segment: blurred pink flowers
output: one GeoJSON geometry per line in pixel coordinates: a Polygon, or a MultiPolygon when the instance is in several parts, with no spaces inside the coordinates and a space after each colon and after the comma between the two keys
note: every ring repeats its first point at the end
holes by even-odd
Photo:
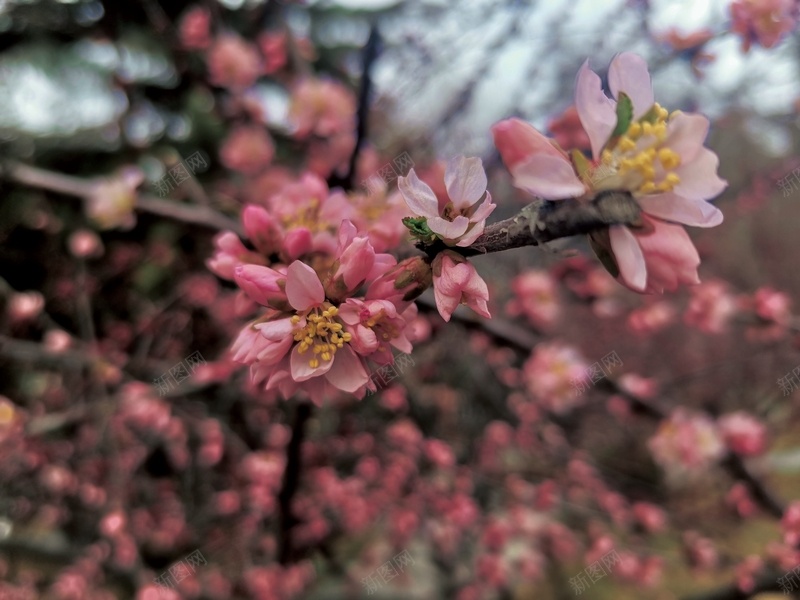
{"type": "Polygon", "coordinates": [[[641,227],[611,226],[608,231],[591,235],[596,248],[612,257],[620,282],[637,292],[656,293],[675,289],[678,285],[698,283],[697,270],[699,258],[689,237],[679,224],[710,228],[722,222],[722,213],[706,201],[724,191],[727,184],[716,175],[718,160],[715,154],[703,146],[709,124],[706,117],[675,112],[671,115],[655,102],[646,62],[635,54],[621,53],[611,62],[608,77],[613,99],[606,96],[602,89],[600,77],[584,64],[577,76],[575,102],[578,115],[591,143],[593,161],[589,162],[578,150],[569,155],[529,125],[516,119],[502,121],[493,127],[495,143],[517,186],[545,199],[590,198],[603,191],[626,191],[632,194],[645,213],[641,227]]]}
{"type": "Polygon", "coordinates": [[[480,158],[467,158],[462,156],[454,159],[448,163],[444,178],[448,197],[446,201],[439,199],[430,187],[419,178],[412,168],[407,177],[398,177],[398,187],[408,207],[415,216],[426,218],[428,228],[447,244],[463,247],[469,246],[483,233],[486,219],[496,207],[487,189],[487,179],[480,158]]]}
{"type": "Polygon", "coordinates": [[[217,38],[207,52],[206,58],[210,83],[217,86],[227,88],[233,91],[242,91],[253,85],[262,72],[261,59],[257,50],[250,44],[236,34],[224,34],[217,38]]]}
{"type": "Polygon", "coordinates": [[[734,0],[730,6],[732,21],[731,30],[742,37],[742,47],[745,52],[749,51],[753,41],[766,48],[771,48],[778,44],[785,34],[795,28],[798,9],[796,0],[734,0]]]}
{"type": "Polygon", "coordinates": [[[690,411],[683,407],[677,407],[667,419],[663,420],[656,433],[650,440],[648,445],[656,462],[666,470],[668,475],[675,477],[703,470],[722,458],[725,453],[725,445],[717,425],[706,415],[690,411]]]}

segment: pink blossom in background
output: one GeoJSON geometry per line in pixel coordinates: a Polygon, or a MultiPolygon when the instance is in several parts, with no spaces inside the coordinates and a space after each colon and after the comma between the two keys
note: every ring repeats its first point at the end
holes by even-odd
{"type": "Polygon", "coordinates": [[[256,175],[263,171],[269,166],[273,159],[275,151],[271,137],[262,127],[253,125],[242,125],[232,130],[224,141],[220,150],[220,157],[223,164],[228,168],[249,175],[256,175]]]}
{"type": "Polygon", "coordinates": [[[307,77],[300,80],[292,89],[292,97],[289,115],[290,120],[295,126],[295,136],[303,140],[312,134],[325,138],[343,132],[352,135],[356,107],[355,98],[352,92],[340,83],[333,80],[307,77]]]}
{"type": "Polygon", "coordinates": [[[491,318],[487,305],[489,298],[488,287],[472,264],[455,252],[445,250],[438,254],[432,263],[434,293],[437,309],[444,320],[449,321],[453,313],[459,304],[465,304],[477,313],[486,318],[491,318]]]}
{"type": "Polygon", "coordinates": [[[551,119],[548,123],[547,127],[554,140],[561,148],[570,149],[575,148],[581,150],[589,150],[591,146],[589,138],[581,123],[576,107],[573,104],[557,117],[551,119]]]}
{"type": "Polygon", "coordinates": [[[269,75],[273,74],[285,67],[288,59],[287,52],[287,34],[283,31],[262,32],[258,37],[257,41],[264,60],[264,74],[269,75]]]}
{"type": "Polygon", "coordinates": [[[683,317],[685,323],[704,332],[718,334],[726,331],[733,317],[738,311],[736,300],[729,291],[726,283],[720,280],[709,280],[690,289],[691,297],[683,317]]]}
{"type": "Polygon", "coordinates": [[[767,443],[767,431],[765,425],[751,415],[742,411],[724,415],[718,419],[720,431],[726,444],[731,451],[741,456],[756,456],[761,454],[765,451],[767,443]]]}
{"type": "Polygon", "coordinates": [[[800,540],[800,501],[794,501],[787,507],[781,520],[781,526],[783,534],[783,538],[785,543],[791,546],[796,546],[800,540]]]}
{"type": "Polygon", "coordinates": [[[725,453],[724,441],[716,424],[706,415],[693,412],[683,407],[677,407],[667,419],[663,420],[656,433],[647,444],[655,460],[669,475],[680,476],[685,474],[702,472],[723,457],[725,453]]]}
{"type": "Polygon", "coordinates": [[[241,92],[253,85],[262,72],[261,59],[256,49],[250,44],[236,34],[226,33],[215,39],[206,54],[209,81],[213,85],[226,88],[236,92],[241,92]]]}
{"type": "Polygon", "coordinates": [[[558,320],[562,312],[557,284],[554,278],[547,271],[529,270],[513,279],[510,286],[516,297],[508,303],[507,310],[511,316],[524,315],[536,328],[545,328],[552,327],[558,320]]]}
{"type": "Polygon", "coordinates": [[[187,10],[180,19],[178,36],[183,47],[190,50],[202,50],[208,48],[211,42],[210,26],[211,24],[211,13],[204,7],[196,6],[187,10]]]}
{"type": "Polygon", "coordinates": [[[628,317],[627,324],[631,331],[639,335],[648,335],[662,330],[675,321],[676,311],[671,303],[663,301],[646,304],[642,307],[631,312],[628,317]]]}
{"type": "Polygon", "coordinates": [[[494,210],[496,206],[487,190],[487,178],[480,158],[468,158],[461,156],[450,161],[445,172],[445,183],[448,198],[445,202],[438,198],[430,187],[419,179],[414,169],[411,169],[407,176],[398,178],[398,187],[411,213],[418,217],[426,218],[428,228],[447,244],[465,247],[470,245],[483,233],[486,219],[494,210]]]}
{"type": "Polygon", "coordinates": [[[742,50],[748,52],[754,42],[766,48],[771,48],[779,43],[786,34],[794,29],[796,23],[798,8],[795,0],[733,0],[730,6],[732,21],[731,30],[742,37],[742,50]]]}
{"type": "Polygon", "coordinates": [[[13,293],[10,297],[6,306],[6,311],[8,316],[12,322],[20,322],[32,320],[40,315],[45,305],[44,296],[39,292],[32,291],[13,293]]]}
{"type": "Polygon", "coordinates": [[[102,256],[104,250],[102,242],[100,238],[95,232],[85,229],[75,231],[71,234],[68,240],[68,246],[71,253],[78,258],[93,258],[102,256]]]}
{"type": "Polygon", "coordinates": [[[91,193],[86,199],[85,209],[88,217],[102,229],[110,229],[114,228],[131,229],[136,222],[134,211],[137,195],[136,189],[145,181],[144,172],[137,167],[129,166],[117,171],[114,175],[96,182],[91,193]]]}
{"type": "Polygon", "coordinates": [[[525,363],[523,368],[528,391],[546,408],[557,414],[562,414],[585,402],[585,396],[576,393],[575,382],[585,382],[589,365],[574,348],[555,342],[537,344],[531,356],[525,363]]]}

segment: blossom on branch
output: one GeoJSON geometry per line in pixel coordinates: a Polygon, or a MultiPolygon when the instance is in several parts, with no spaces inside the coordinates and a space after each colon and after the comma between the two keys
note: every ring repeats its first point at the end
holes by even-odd
{"type": "Polygon", "coordinates": [[[650,78],[645,61],[635,54],[621,53],[611,62],[608,79],[613,98],[607,97],[602,88],[600,77],[584,64],[577,76],[575,102],[578,114],[591,143],[593,159],[589,160],[578,149],[568,153],[529,125],[517,119],[504,120],[493,127],[495,143],[517,186],[547,200],[574,198],[587,201],[604,191],[625,191],[632,195],[644,213],[637,227],[615,225],[590,235],[593,247],[606,268],[626,286],[641,293],[661,293],[683,284],[698,284],[697,270],[700,260],[691,240],[680,225],[711,227],[722,223],[722,213],[707,201],[723,191],[728,184],[717,176],[718,157],[703,145],[710,124],[704,116],[675,112],[671,114],[655,102],[650,78]]]}
{"type": "Polygon", "coordinates": [[[420,180],[415,171],[411,169],[407,177],[398,177],[398,187],[408,207],[418,219],[408,221],[419,225],[423,231],[428,231],[449,245],[464,247],[471,245],[483,232],[486,219],[496,207],[487,188],[487,179],[480,158],[466,158],[462,156],[449,161],[445,174],[445,183],[448,199],[438,199],[435,193],[427,184],[420,180]]]}

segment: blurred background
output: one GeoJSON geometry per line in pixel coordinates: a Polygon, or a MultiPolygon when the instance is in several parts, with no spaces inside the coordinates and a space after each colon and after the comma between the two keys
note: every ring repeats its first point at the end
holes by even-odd
{"type": "MultiPolygon", "coordinates": [[[[337,1],[0,0],[0,600],[398,598],[478,600],[500,598],[784,598],[780,576],[800,565],[800,461],[798,407],[800,348],[798,311],[800,57],[795,0],[337,1]],[[569,148],[589,146],[572,107],[575,75],[585,60],[603,77],[612,58],[621,51],[637,52],[649,63],[657,101],[668,109],[703,113],[713,121],[708,141],[730,186],[715,203],[726,216],[721,227],[690,232],[703,260],[700,286],[659,297],[635,295],[609,277],[581,238],[474,259],[490,288],[491,322],[460,308],[449,325],[436,314],[430,290],[421,298],[414,351],[399,376],[365,399],[337,398],[317,410],[263,391],[228,350],[249,315],[234,286],[210,262],[223,231],[242,232],[238,217],[246,203],[296,202],[298,180],[345,191],[358,207],[397,201],[396,178],[412,168],[439,193],[446,161],[459,153],[482,158],[498,208],[490,220],[510,217],[533,199],[514,187],[492,143],[490,125],[517,115],[569,148]],[[592,365],[603,365],[602,377],[577,394],[571,381],[592,365]]],[[[403,258],[415,250],[401,239],[392,250],[403,258]]]]}

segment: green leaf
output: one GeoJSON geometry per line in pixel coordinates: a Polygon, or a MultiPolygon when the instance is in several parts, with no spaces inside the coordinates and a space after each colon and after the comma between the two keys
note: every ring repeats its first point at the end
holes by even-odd
{"type": "Polygon", "coordinates": [[[631,99],[624,92],[620,92],[617,104],[616,112],[617,118],[617,124],[612,134],[612,139],[617,138],[625,134],[633,121],[633,107],[631,99]]]}
{"type": "Polygon", "coordinates": [[[408,228],[414,238],[422,242],[429,243],[435,241],[436,235],[428,228],[426,217],[406,217],[402,219],[403,224],[408,228]]]}

